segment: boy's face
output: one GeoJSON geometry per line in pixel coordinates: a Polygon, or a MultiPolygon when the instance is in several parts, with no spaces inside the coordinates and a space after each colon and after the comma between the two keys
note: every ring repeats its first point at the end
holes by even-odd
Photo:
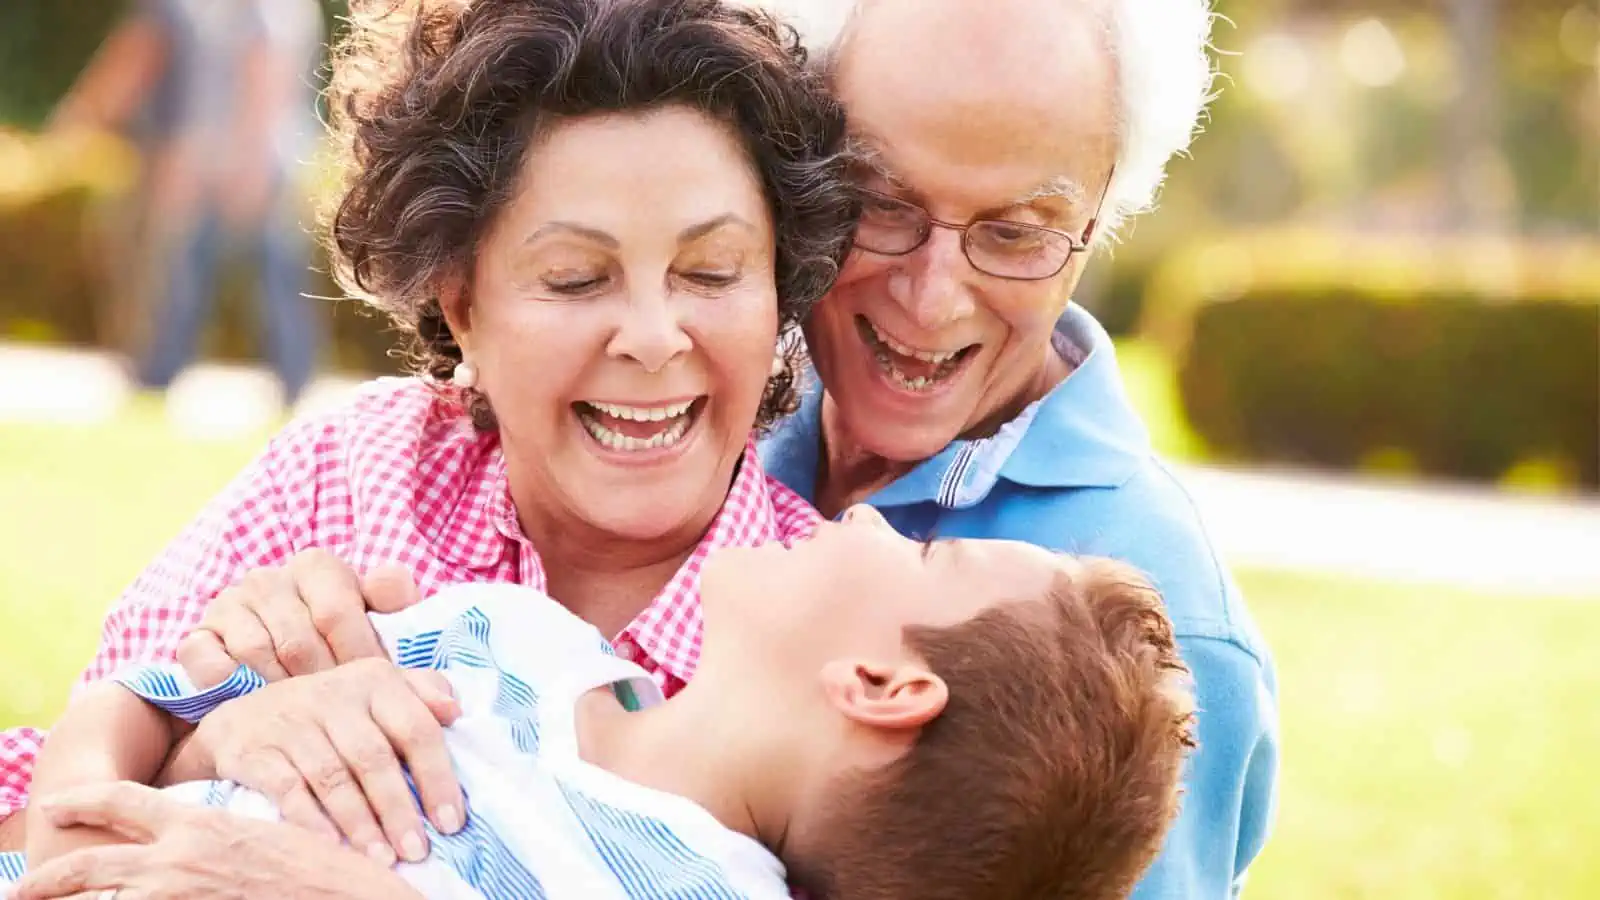
{"type": "Polygon", "coordinates": [[[753,549],[724,549],[708,558],[702,584],[709,652],[732,647],[739,657],[778,677],[813,682],[831,666],[834,677],[848,677],[859,666],[881,673],[914,671],[923,664],[905,645],[903,634],[908,626],[946,627],[962,623],[997,605],[1020,601],[1041,602],[1070,559],[1027,543],[992,540],[939,540],[927,544],[900,536],[871,506],[859,505],[848,510],[840,523],[824,523],[813,538],[790,549],[776,543],[753,549]]]}

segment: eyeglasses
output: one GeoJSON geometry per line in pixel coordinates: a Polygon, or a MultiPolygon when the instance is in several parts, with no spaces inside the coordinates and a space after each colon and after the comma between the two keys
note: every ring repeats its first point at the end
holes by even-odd
{"type": "Polygon", "coordinates": [[[855,237],[855,246],[872,253],[890,256],[909,255],[928,241],[935,226],[960,231],[963,252],[972,266],[987,275],[1010,280],[1042,280],[1060,274],[1075,253],[1087,250],[1110,184],[1109,176],[1097,206],[1096,213],[1079,236],[1053,228],[1012,221],[981,219],[963,225],[934,219],[923,207],[873,190],[858,189],[863,205],[855,237]]]}

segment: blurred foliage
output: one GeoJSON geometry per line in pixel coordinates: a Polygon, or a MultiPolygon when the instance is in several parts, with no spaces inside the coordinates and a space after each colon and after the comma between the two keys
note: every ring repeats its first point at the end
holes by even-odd
{"type": "Polygon", "coordinates": [[[1149,327],[1178,358],[1180,395],[1190,423],[1214,453],[1239,460],[1293,462],[1347,468],[1371,465],[1460,478],[1496,480],[1538,462],[1540,470],[1592,488],[1600,488],[1600,243],[1589,241],[1507,243],[1486,239],[1417,243],[1380,237],[1274,233],[1220,239],[1166,260],[1151,285],[1168,297],[1149,327]]]}

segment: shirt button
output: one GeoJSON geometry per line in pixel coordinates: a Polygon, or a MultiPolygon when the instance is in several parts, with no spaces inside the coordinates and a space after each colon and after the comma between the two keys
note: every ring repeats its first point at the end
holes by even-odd
{"type": "Polygon", "coordinates": [[[638,654],[638,649],[630,642],[619,642],[615,648],[617,655],[624,660],[632,662],[637,660],[638,654]]]}

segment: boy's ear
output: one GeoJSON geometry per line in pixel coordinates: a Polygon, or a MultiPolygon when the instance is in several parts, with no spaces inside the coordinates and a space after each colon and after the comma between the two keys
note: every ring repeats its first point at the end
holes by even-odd
{"type": "Polygon", "coordinates": [[[943,712],[948,701],[948,687],[940,677],[925,667],[904,662],[889,663],[863,660],[836,660],[825,665],[821,672],[824,691],[831,704],[845,717],[863,726],[892,730],[920,729],[943,712]]]}

